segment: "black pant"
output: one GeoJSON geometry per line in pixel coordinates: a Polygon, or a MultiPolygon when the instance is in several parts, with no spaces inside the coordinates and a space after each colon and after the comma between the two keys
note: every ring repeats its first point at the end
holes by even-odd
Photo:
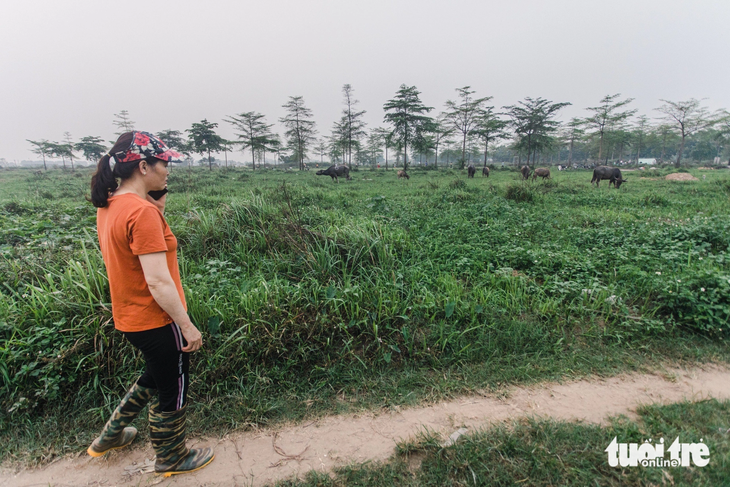
{"type": "Polygon", "coordinates": [[[159,393],[160,411],[177,411],[185,405],[189,379],[189,352],[182,352],[182,347],[188,345],[178,325],[173,322],[163,327],[139,332],[123,332],[130,343],[141,351],[145,359],[146,369],[137,382],[139,386],[157,389],[159,393]]]}

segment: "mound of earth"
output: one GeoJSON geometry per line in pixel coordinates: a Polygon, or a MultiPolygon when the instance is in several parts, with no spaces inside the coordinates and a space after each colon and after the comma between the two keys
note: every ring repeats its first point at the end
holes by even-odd
{"type": "Polygon", "coordinates": [[[699,179],[695,177],[688,173],[673,173],[668,175],[664,178],[667,180],[684,181],[696,181],[699,179]]]}

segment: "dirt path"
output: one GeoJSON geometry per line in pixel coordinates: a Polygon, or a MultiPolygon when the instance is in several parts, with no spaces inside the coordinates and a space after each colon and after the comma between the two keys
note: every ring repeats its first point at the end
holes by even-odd
{"type": "Polygon", "coordinates": [[[636,407],[641,404],[678,402],[684,399],[697,400],[709,397],[730,400],[730,369],[717,366],[686,369],[670,369],[652,374],[632,374],[607,379],[511,388],[504,398],[486,397],[467,397],[426,407],[387,412],[325,417],[315,421],[268,430],[232,434],[222,438],[211,438],[197,442],[198,446],[215,446],[216,458],[212,465],[196,473],[166,480],[143,471],[151,465],[154,456],[150,447],[114,452],[101,459],[93,459],[82,453],[74,458],[63,458],[41,469],[15,472],[0,471],[0,485],[24,487],[39,486],[145,486],[149,485],[192,486],[237,486],[260,485],[315,469],[324,471],[353,462],[385,459],[393,454],[396,441],[411,437],[425,427],[446,437],[461,427],[471,430],[494,422],[525,416],[547,416],[557,419],[603,423],[608,416],[622,414],[632,416],[636,407]]]}

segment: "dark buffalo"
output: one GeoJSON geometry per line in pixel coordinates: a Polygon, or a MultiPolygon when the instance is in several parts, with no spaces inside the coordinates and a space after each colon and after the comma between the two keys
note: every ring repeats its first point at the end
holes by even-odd
{"type": "Polygon", "coordinates": [[[349,168],[345,165],[332,165],[326,169],[317,171],[315,175],[326,175],[330,176],[335,182],[339,182],[338,177],[344,177],[348,180],[352,179],[349,175],[349,168]]]}
{"type": "Polygon", "coordinates": [[[484,166],[482,172],[483,176],[488,177],[489,177],[490,170],[489,167],[484,166]]]}
{"type": "Polygon", "coordinates": [[[616,189],[620,188],[621,183],[628,181],[622,178],[621,169],[605,166],[599,166],[594,169],[591,184],[595,183],[598,188],[601,180],[609,180],[609,187],[612,183],[616,189]]]}
{"type": "Polygon", "coordinates": [[[475,166],[472,164],[470,164],[467,169],[468,173],[468,178],[474,178],[475,173],[476,171],[475,166]]]}
{"type": "Polygon", "coordinates": [[[397,173],[397,175],[398,179],[405,178],[405,179],[409,179],[409,175],[407,174],[405,170],[399,170],[397,173]]]}
{"type": "Polygon", "coordinates": [[[550,172],[549,168],[536,168],[533,174],[533,181],[538,177],[544,178],[543,179],[543,180],[547,178],[549,179],[550,177],[550,172]]]}
{"type": "Polygon", "coordinates": [[[520,171],[522,175],[523,180],[528,180],[531,173],[529,166],[525,165],[520,169],[520,171]]]}

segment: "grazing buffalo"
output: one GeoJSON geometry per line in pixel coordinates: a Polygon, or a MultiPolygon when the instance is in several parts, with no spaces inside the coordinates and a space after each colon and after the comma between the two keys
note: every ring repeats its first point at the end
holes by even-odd
{"type": "Polygon", "coordinates": [[[529,167],[530,166],[524,165],[520,170],[523,180],[525,180],[529,179],[529,178],[531,171],[529,167]]]}
{"type": "Polygon", "coordinates": [[[317,171],[315,175],[326,175],[330,176],[335,182],[339,182],[338,177],[344,177],[348,180],[352,179],[349,175],[349,168],[345,165],[332,165],[326,169],[317,171]]]}
{"type": "Polygon", "coordinates": [[[621,169],[605,166],[599,166],[594,169],[591,184],[595,183],[597,188],[599,186],[600,180],[609,180],[609,187],[612,183],[616,189],[620,188],[621,183],[628,181],[622,178],[621,169]]]}
{"type": "Polygon", "coordinates": [[[489,167],[484,166],[482,172],[483,176],[488,177],[489,177],[490,170],[489,167]]]}
{"type": "Polygon", "coordinates": [[[409,175],[407,174],[405,170],[399,170],[397,173],[397,175],[398,179],[405,178],[405,179],[409,179],[409,175]]]}
{"type": "Polygon", "coordinates": [[[468,173],[468,178],[474,178],[475,173],[476,171],[475,166],[472,164],[470,164],[467,169],[468,173]]]}
{"type": "Polygon", "coordinates": [[[536,168],[533,174],[533,181],[538,177],[539,177],[543,178],[543,180],[547,178],[550,179],[550,172],[549,168],[536,168]]]}

